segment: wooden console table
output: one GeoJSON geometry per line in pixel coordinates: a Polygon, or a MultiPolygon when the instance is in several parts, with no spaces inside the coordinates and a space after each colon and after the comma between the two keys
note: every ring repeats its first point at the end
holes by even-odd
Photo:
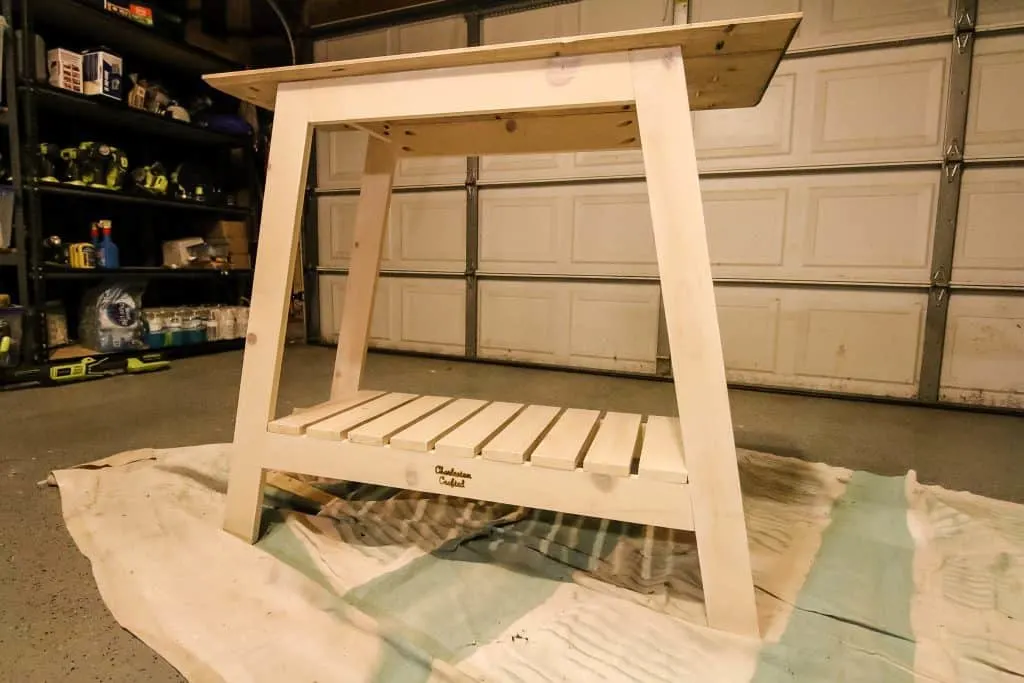
{"type": "Polygon", "coordinates": [[[690,115],[690,111],[756,106],[800,22],[799,13],[769,17],[211,75],[206,80],[216,88],[276,112],[240,392],[224,529],[252,543],[258,534],[266,469],[273,469],[695,531],[709,626],[752,637],[759,632],[690,115]],[[361,390],[360,385],[396,162],[401,156],[554,152],[642,147],[678,406],[678,418],[361,390]],[[295,262],[309,154],[314,128],[362,129],[369,135],[330,401],[277,420],[275,413],[293,266],[295,262]]]}

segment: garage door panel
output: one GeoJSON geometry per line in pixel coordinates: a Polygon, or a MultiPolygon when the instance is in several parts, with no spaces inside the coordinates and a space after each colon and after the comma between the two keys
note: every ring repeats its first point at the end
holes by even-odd
{"type": "Polygon", "coordinates": [[[654,371],[657,351],[657,331],[659,312],[659,288],[655,285],[612,285],[589,284],[572,286],[570,297],[569,364],[582,367],[650,373],[654,371]]]}
{"type": "Polygon", "coordinates": [[[335,61],[366,58],[379,56],[387,54],[388,48],[388,33],[386,29],[377,30],[317,41],[314,44],[314,61],[335,61]]]}
{"type": "Polygon", "coordinates": [[[803,315],[803,332],[798,350],[796,371],[799,376],[830,377],[910,384],[916,381],[923,307],[920,303],[895,307],[890,310],[878,310],[877,304],[862,308],[841,308],[823,300],[820,304],[809,306],[803,315]]]}
{"type": "Polygon", "coordinates": [[[599,194],[588,193],[575,197],[573,212],[570,263],[582,270],[603,270],[607,272],[620,272],[632,270],[640,272],[655,272],[657,263],[649,204],[645,186],[641,186],[631,193],[599,194]]]}
{"type": "Polygon", "coordinates": [[[915,397],[920,369],[920,354],[927,294],[841,290],[804,290],[781,288],[718,286],[716,292],[728,377],[731,382],[900,397],[915,397]]]}
{"type": "Polygon", "coordinates": [[[827,46],[859,44],[905,38],[951,34],[953,3],[948,0],[903,0],[896,2],[889,0],[797,0],[691,0],[691,17],[693,21],[710,21],[802,11],[804,18],[790,47],[790,51],[827,46]]]}
{"type": "Polygon", "coordinates": [[[725,189],[715,190],[710,188],[726,186],[742,187],[745,183],[719,183],[705,180],[702,194],[713,272],[717,276],[727,273],[733,277],[756,276],[771,267],[772,271],[780,271],[783,264],[788,217],[787,206],[791,187],[764,189],[725,189]]]}
{"type": "Polygon", "coordinates": [[[603,151],[579,152],[574,154],[571,160],[571,164],[568,170],[573,177],[581,178],[594,177],[632,177],[645,175],[641,150],[601,150],[603,151]]]}
{"type": "Polygon", "coordinates": [[[865,150],[883,151],[892,148],[932,151],[941,139],[942,97],[947,67],[945,59],[936,57],[912,62],[909,58],[901,63],[877,64],[820,70],[816,75],[815,91],[816,95],[812,147],[815,152],[851,152],[865,150]]]}
{"type": "MultiPolygon", "coordinates": [[[[410,278],[380,277],[375,295],[369,338],[369,347],[457,355],[465,354],[465,283],[461,280],[437,280],[410,278]]],[[[321,333],[325,341],[337,342],[343,313],[347,275],[321,275],[319,281],[320,299],[321,333]]]]}
{"type": "Polygon", "coordinates": [[[434,21],[422,22],[397,26],[389,29],[389,54],[404,54],[460,47],[465,47],[467,43],[467,26],[463,17],[455,16],[434,21]]]}
{"type": "Polygon", "coordinates": [[[1017,26],[1024,26],[1024,5],[1018,0],[978,0],[978,15],[977,26],[982,29],[1001,28],[1017,26]]]}
{"type": "Polygon", "coordinates": [[[507,359],[556,364],[568,355],[568,333],[567,326],[569,303],[567,290],[547,283],[479,282],[479,352],[480,357],[507,359]]]}
{"type": "Polygon", "coordinates": [[[625,2],[618,0],[587,0],[579,4],[580,18],[579,22],[581,33],[586,34],[632,30],[673,24],[675,0],[632,0],[625,2]]]}
{"type": "Polygon", "coordinates": [[[861,271],[861,275],[869,277],[876,268],[917,269],[923,274],[928,267],[935,200],[935,186],[930,183],[915,184],[839,187],[813,187],[809,189],[808,233],[802,265],[861,271]]]}
{"type": "Polygon", "coordinates": [[[480,272],[551,272],[562,256],[562,218],[564,199],[559,188],[517,188],[506,190],[483,190],[479,194],[480,272]]]}
{"type": "Polygon", "coordinates": [[[709,178],[701,181],[713,274],[718,279],[774,279],[796,281],[903,282],[928,283],[936,197],[940,180],[939,171],[896,171],[891,172],[814,175],[783,175],[758,178],[709,178]]]}
{"type": "Polygon", "coordinates": [[[1001,168],[972,168],[965,171],[962,183],[953,266],[952,281],[958,284],[1021,284],[1024,277],[1024,232],[1021,228],[1021,218],[1024,214],[1024,166],[1001,168]]]}
{"type": "Polygon", "coordinates": [[[1024,88],[1020,88],[1024,80],[1024,34],[992,37],[980,37],[976,43],[973,61],[965,149],[965,157],[973,159],[1024,156],[1024,88]]]}
{"type": "Polygon", "coordinates": [[[388,267],[409,270],[453,272],[464,272],[466,261],[466,194],[462,191],[401,194],[393,196],[389,231],[396,235],[390,252],[388,267]]]}
{"type": "Polygon", "coordinates": [[[484,189],[480,193],[480,273],[496,273],[647,276],[658,274],[649,207],[645,183],[617,183],[605,185],[587,185],[484,189]]]}
{"type": "Polygon", "coordinates": [[[319,196],[317,200],[318,242],[318,265],[323,267],[346,268],[350,259],[354,236],[353,232],[358,198],[347,196],[319,196]]]}
{"type": "Polygon", "coordinates": [[[863,163],[893,163],[941,160],[949,52],[948,44],[933,44],[910,47],[883,49],[835,55],[826,55],[783,61],[764,99],[758,107],[733,111],[702,111],[693,113],[700,171],[747,170],[863,163]]]}
{"type": "Polygon", "coordinates": [[[397,339],[393,337],[386,342],[389,348],[413,350],[423,352],[462,355],[465,350],[466,292],[464,280],[424,280],[403,278],[393,280],[393,297],[400,305],[400,316],[397,339]]]}
{"type": "MultiPolygon", "coordinates": [[[[382,252],[381,270],[414,270],[448,272],[461,272],[465,271],[466,200],[464,191],[398,194],[393,196],[382,252]]],[[[350,264],[358,197],[354,195],[327,195],[318,197],[319,266],[333,268],[347,268],[350,264]]]]}
{"type": "Polygon", "coordinates": [[[321,132],[316,133],[317,187],[325,189],[346,189],[359,187],[368,141],[368,135],[359,131],[321,132]]]}
{"type": "Polygon", "coordinates": [[[1024,297],[954,293],[950,300],[939,399],[960,403],[1018,408],[1024,408],[1024,297]]]}
{"type": "Polygon", "coordinates": [[[483,357],[577,367],[651,373],[655,367],[659,302],[658,287],[653,285],[553,282],[515,282],[485,281],[480,283],[479,306],[479,355],[483,357]]]}
{"type": "MultiPolygon", "coordinates": [[[[347,275],[321,275],[319,279],[321,335],[325,341],[337,342],[340,330],[347,282],[347,275]]],[[[391,281],[382,278],[378,283],[378,289],[375,295],[375,303],[371,318],[371,324],[369,334],[369,345],[373,347],[389,338],[393,329],[390,287],[391,281]]]]}
{"type": "Polygon", "coordinates": [[[735,372],[773,374],[777,372],[777,358],[780,324],[780,312],[781,300],[777,297],[767,296],[754,289],[718,288],[716,293],[718,316],[724,356],[727,370],[735,372]]]}

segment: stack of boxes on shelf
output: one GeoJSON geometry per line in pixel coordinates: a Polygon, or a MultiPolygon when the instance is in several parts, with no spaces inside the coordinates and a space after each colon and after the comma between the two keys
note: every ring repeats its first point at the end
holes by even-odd
{"type": "Polygon", "coordinates": [[[242,269],[252,268],[252,261],[249,249],[248,227],[245,221],[220,220],[207,230],[204,237],[192,237],[167,241],[163,243],[163,266],[172,268],[195,267],[242,269]]]}
{"type": "Polygon", "coordinates": [[[49,82],[55,87],[86,95],[101,95],[117,101],[122,100],[122,75],[123,63],[121,57],[106,50],[99,49],[79,53],[63,48],[56,48],[48,51],[49,82]]]}

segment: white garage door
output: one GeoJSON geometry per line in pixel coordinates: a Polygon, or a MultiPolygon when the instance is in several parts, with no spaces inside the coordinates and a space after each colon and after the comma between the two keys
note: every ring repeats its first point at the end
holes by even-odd
{"type": "MultiPolygon", "coordinates": [[[[728,377],[732,382],[895,397],[935,399],[1015,406],[1024,401],[1024,241],[1019,227],[1024,201],[1024,1],[983,0],[965,16],[953,0],[690,0],[691,22],[800,10],[805,20],[761,104],[753,109],[697,113],[694,125],[728,377]]],[[[650,374],[666,366],[651,228],[639,151],[482,157],[468,194],[465,158],[404,161],[397,183],[419,191],[395,195],[384,268],[404,277],[385,277],[374,323],[374,345],[650,374]],[[459,316],[456,301],[476,308],[459,316]],[[446,279],[415,278],[415,274],[442,274],[446,279]]],[[[355,196],[342,193],[357,185],[363,143],[358,133],[324,136],[318,145],[322,333],[335,335],[355,196]]],[[[484,44],[669,24],[678,5],[670,0],[585,0],[483,19],[479,31],[484,44]]],[[[466,42],[465,21],[457,18],[324,41],[316,47],[319,60],[458,46],[466,42]]]]}

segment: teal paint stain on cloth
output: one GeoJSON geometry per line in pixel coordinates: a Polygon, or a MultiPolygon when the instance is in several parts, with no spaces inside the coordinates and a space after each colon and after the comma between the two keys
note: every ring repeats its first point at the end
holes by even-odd
{"type": "MultiPolygon", "coordinates": [[[[274,513],[268,512],[269,528],[257,546],[297,570],[336,597],[322,608],[344,621],[344,602],[377,619],[385,639],[374,680],[379,683],[425,683],[429,678],[433,658],[454,663],[469,656],[478,646],[491,642],[515,622],[548,600],[561,584],[570,582],[573,568],[537,550],[536,545],[519,542],[524,535],[548,535],[561,538],[566,528],[555,524],[555,517],[548,512],[508,525],[490,527],[447,543],[444,547],[339,595],[326,578],[299,537],[274,513]]],[[[582,533],[579,540],[589,547],[594,543],[592,534],[582,533]]],[[[610,549],[616,542],[614,538],[603,544],[610,549]]],[[[576,523],[575,517],[562,523],[576,523]]],[[[585,564],[580,553],[577,562],[585,564]]]]}
{"type": "Polygon", "coordinates": [[[571,580],[572,569],[520,545],[485,536],[459,543],[449,551],[440,551],[414,559],[408,564],[348,592],[345,597],[368,614],[401,622],[403,626],[419,634],[419,640],[429,642],[428,650],[448,661],[457,661],[470,655],[478,646],[492,641],[516,621],[550,598],[560,585],[571,580]]]}
{"type": "MultiPolygon", "coordinates": [[[[284,523],[281,515],[276,511],[266,511],[265,515],[270,523],[267,532],[257,544],[261,549],[298,571],[328,592],[327,601],[319,605],[327,613],[342,621],[350,622],[345,614],[346,604],[351,602],[346,595],[339,595],[319,569],[300,538],[284,523]]],[[[390,683],[424,683],[429,679],[431,672],[431,660],[439,655],[413,633],[382,624],[383,637],[377,672],[377,680],[390,683]]],[[[339,661],[339,668],[345,664],[339,661]]]]}
{"type": "Polygon", "coordinates": [[[815,682],[913,683],[914,647],[909,608],[914,591],[912,569],[915,548],[906,522],[907,506],[903,479],[855,472],[842,498],[836,503],[816,560],[797,598],[796,605],[781,641],[763,646],[753,681],[757,683],[780,683],[784,681],[815,682]]]}

